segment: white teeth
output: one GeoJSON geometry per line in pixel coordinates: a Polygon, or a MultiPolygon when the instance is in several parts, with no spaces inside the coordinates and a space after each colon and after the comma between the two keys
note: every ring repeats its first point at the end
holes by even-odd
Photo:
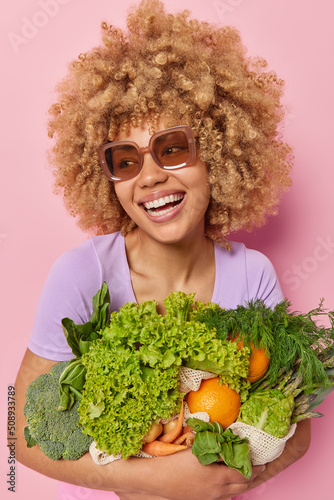
{"type": "Polygon", "coordinates": [[[171,207],[165,210],[162,210],[158,212],[156,212],[153,210],[147,209],[147,213],[151,216],[155,217],[164,215],[169,212],[175,209],[173,208],[175,207],[171,207]]]}
{"type": "MultiPolygon", "coordinates": [[[[184,194],[174,194],[176,195],[171,195],[161,198],[148,202],[144,203],[144,208],[149,209],[161,207],[169,203],[173,203],[174,201],[178,201],[184,198],[184,194]]],[[[160,212],[161,216],[162,212],[160,212]]]]}

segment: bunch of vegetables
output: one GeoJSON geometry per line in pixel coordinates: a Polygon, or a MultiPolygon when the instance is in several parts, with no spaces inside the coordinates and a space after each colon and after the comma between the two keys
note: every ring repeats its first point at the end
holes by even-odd
{"type": "MultiPolygon", "coordinates": [[[[64,332],[75,358],[66,364],[59,377],[59,391],[56,412],[66,415],[74,411],[78,414],[78,425],[90,441],[94,440],[100,450],[113,455],[121,454],[124,459],[142,450],[151,455],[168,454],[190,446],[202,464],[221,461],[250,477],[251,469],[247,440],[233,434],[231,429],[224,429],[216,422],[205,423],[195,418],[188,419],[186,428],[182,427],[184,393],[179,391],[178,373],[182,366],[211,372],[220,378],[221,382],[238,392],[242,402],[238,420],[260,428],[277,437],[285,436],[291,424],[305,418],[320,416],[314,409],[334,387],[333,312],[326,313],[321,306],[305,315],[289,312],[290,304],[285,300],[272,309],[266,307],[260,300],[227,311],[212,303],[204,304],[194,301],[194,294],[187,295],[181,292],[173,292],[165,299],[166,315],[158,314],[155,300],[138,304],[127,303],[118,312],[108,313],[110,297],[105,283],[93,299],[93,312],[89,322],[83,325],[77,325],[67,318],[62,321],[64,332]],[[251,383],[248,379],[250,355],[255,348],[264,348],[271,360],[267,372],[258,382],[251,383]],[[319,327],[313,318],[328,313],[332,328],[319,327]],[[178,414],[178,419],[170,421],[163,430],[161,419],[169,419],[178,414]]],[[[35,420],[26,412],[31,436],[35,420]]],[[[29,404],[30,387],[27,393],[27,408],[29,404]]]]}
{"type": "MultiPolygon", "coordinates": [[[[178,374],[180,366],[209,371],[220,376],[225,383],[242,392],[248,389],[249,384],[246,380],[249,363],[245,350],[239,349],[235,343],[217,338],[214,330],[202,322],[196,321],[197,310],[194,306],[194,295],[189,295],[179,292],[174,292],[165,299],[166,315],[157,314],[156,301],[145,302],[139,305],[132,303],[125,304],[119,311],[111,314],[109,325],[99,332],[101,338],[92,344],[88,352],[81,356],[80,361],[86,370],[86,378],[82,391],[79,409],[80,421],[86,432],[90,434],[101,450],[114,455],[121,453],[123,458],[138,453],[143,445],[142,439],[148,432],[153,422],[168,419],[179,412],[184,394],[178,390],[178,374]]],[[[82,390],[76,384],[75,391],[82,390]]]]}
{"type": "Polygon", "coordinates": [[[334,311],[326,312],[323,308],[323,299],[320,303],[319,307],[305,314],[290,313],[289,308],[290,304],[286,299],[273,309],[267,308],[261,301],[251,302],[245,306],[239,306],[235,309],[227,310],[203,311],[198,319],[217,329],[217,337],[223,339],[239,335],[246,346],[265,346],[270,354],[270,363],[267,373],[258,381],[251,384],[247,400],[243,403],[237,420],[258,428],[278,438],[284,437],[288,432],[290,425],[306,418],[321,417],[321,413],[313,411],[334,388],[334,311]],[[323,315],[328,316],[331,324],[330,329],[317,324],[314,319],[323,315]]]}

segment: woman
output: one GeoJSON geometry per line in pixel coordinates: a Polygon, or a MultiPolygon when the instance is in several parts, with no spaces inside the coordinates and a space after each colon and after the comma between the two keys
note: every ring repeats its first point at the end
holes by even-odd
{"type": "Polygon", "coordinates": [[[112,311],[129,301],[157,300],[159,312],[164,312],[163,299],[172,291],[196,292],[196,299],[203,302],[214,301],[225,307],[232,307],[258,297],[271,307],[284,298],[274,270],[266,256],[225,239],[230,232],[263,224],[268,214],[275,214],[280,194],[290,185],[291,151],[278,135],[278,126],[283,116],[280,100],[283,84],[274,73],[265,71],[265,62],[248,60],[237,32],[230,28],[217,28],[188,18],[188,14],[168,15],[159,1],[145,1],[129,14],[127,34],[103,23],[103,45],[79,57],[58,89],[59,100],[51,109],[50,136],[55,138],[52,158],[57,188],[63,195],[66,207],[75,216],[80,227],[95,236],[79,247],[64,254],[56,263],[50,273],[39,303],[33,332],[16,381],[18,404],[18,459],[27,466],[56,479],[85,487],[116,492],[120,499],[224,499],[241,493],[273,476],[301,457],[309,446],[309,423],[301,422],[280,458],[264,467],[254,467],[252,479],[247,481],[240,473],[219,465],[201,466],[189,450],[164,458],[118,460],[105,466],[95,466],[89,454],[74,462],[62,460],[54,462],[45,457],[36,446],[27,450],[23,435],[24,421],[23,412],[25,389],[37,375],[48,372],[55,363],[73,357],[61,329],[61,318],[68,316],[78,323],[87,321],[91,313],[91,299],[104,281],[109,284],[112,311]]]}

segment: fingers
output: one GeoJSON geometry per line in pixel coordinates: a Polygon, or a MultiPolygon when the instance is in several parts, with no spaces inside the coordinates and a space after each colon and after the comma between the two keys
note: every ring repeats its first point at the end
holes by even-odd
{"type": "MultiPolygon", "coordinates": [[[[260,465],[252,468],[252,474],[251,478],[247,478],[242,475],[239,471],[232,469],[229,470],[228,475],[228,481],[225,483],[230,485],[232,484],[242,484],[247,483],[252,481],[258,476],[266,469],[265,465],[260,465]]],[[[225,472],[224,470],[224,474],[225,476],[225,472]]]]}
{"type": "Polygon", "coordinates": [[[231,470],[229,475],[228,482],[224,486],[224,492],[221,498],[230,498],[244,493],[252,487],[252,483],[255,478],[261,475],[264,471],[266,467],[263,465],[252,468],[252,475],[250,479],[246,478],[239,472],[235,470],[231,470]]]}

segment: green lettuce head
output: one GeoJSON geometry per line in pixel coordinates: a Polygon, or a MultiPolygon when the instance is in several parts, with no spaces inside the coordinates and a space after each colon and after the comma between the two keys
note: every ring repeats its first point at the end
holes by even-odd
{"type": "Polygon", "coordinates": [[[292,395],[286,396],[280,391],[276,389],[271,389],[252,394],[246,402],[241,407],[239,417],[237,421],[256,427],[278,438],[284,437],[288,432],[290,425],[291,416],[294,408],[294,399],[292,395]]]}

